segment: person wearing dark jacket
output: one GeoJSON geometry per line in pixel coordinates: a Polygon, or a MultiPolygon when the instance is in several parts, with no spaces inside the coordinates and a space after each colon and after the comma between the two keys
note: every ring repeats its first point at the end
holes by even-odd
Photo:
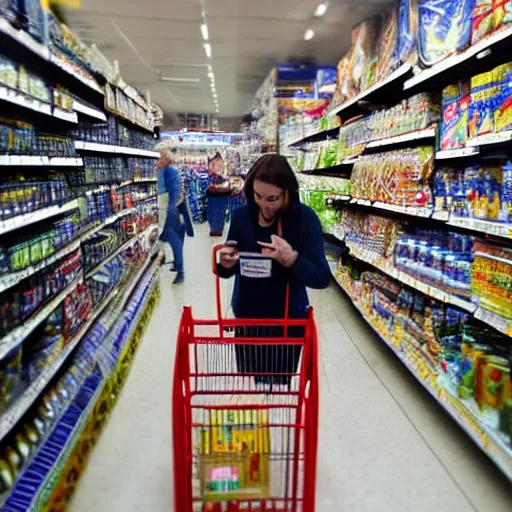
{"type": "MultiPolygon", "coordinates": [[[[306,318],[308,312],[309,300],[306,288],[322,289],[328,287],[330,280],[330,270],[325,256],[323,235],[320,222],[315,212],[300,202],[298,182],[285,157],[273,154],[260,157],[253,165],[246,179],[244,188],[247,204],[234,211],[227,238],[232,244],[221,251],[218,272],[221,278],[236,276],[231,308],[237,318],[285,318],[286,289],[289,285],[289,306],[288,317],[294,319],[306,318]],[[246,253],[260,253],[252,262],[249,256],[239,254],[246,253]]],[[[301,348],[290,346],[239,346],[236,351],[238,370],[243,373],[253,373],[292,374],[296,372],[301,348]]],[[[284,335],[282,327],[267,327],[263,328],[246,328],[244,333],[239,328],[237,334],[252,337],[284,335]]],[[[256,377],[256,382],[269,382],[273,384],[290,384],[290,375],[276,375],[270,378],[264,376],[256,377]]],[[[288,332],[289,337],[303,337],[303,327],[289,327],[288,332]]]]}
{"type": "Polygon", "coordinates": [[[169,149],[165,147],[160,147],[160,158],[157,164],[158,195],[160,240],[169,244],[173,250],[174,260],[171,269],[177,273],[174,284],[181,284],[184,280],[183,248],[185,233],[189,236],[194,236],[194,231],[187,205],[184,181],[178,170],[173,167],[169,149]]]}

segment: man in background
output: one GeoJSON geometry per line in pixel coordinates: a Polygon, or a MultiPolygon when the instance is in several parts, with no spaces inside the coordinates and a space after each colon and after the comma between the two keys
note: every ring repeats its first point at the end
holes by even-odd
{"type": "MultiPolygon", "coordinates": [[[[170,244],[174,257],[174,261],[171,265],[171,270],[177,273],[173,284],[181,284],[184,280],[184,272],[183,249],[185,235],[194,236],[193,228],[186,202],[185,184],[178,170],[172,166],[172,158],[168,145],[162,144],[157,147],[160,157],[157,163],[158,197],[159,221],[159,236],[164,245],[164,253],[166,244],[170,244]]],[[[166,254],[166,263],[170,262],[166,254]]]]}

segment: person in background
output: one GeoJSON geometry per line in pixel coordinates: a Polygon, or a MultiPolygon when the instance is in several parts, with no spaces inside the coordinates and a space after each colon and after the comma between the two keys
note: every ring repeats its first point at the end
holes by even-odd
{"type": "MultiPolygon", "coordinates": [[[[227,278],[235,275],[235,284],[232,300],[232,309],[237,318],[275,319],[284,318],[286,313],[293,319],[305,318],[308,313],[309,301],[306,288],[322,289],[328,287],[330,280],[330,272],[324,249],[323,231],[318,217],[314,211],[299,201],[299,186],[295,175],[285,157],[278,155],[270,154],[261,156],[253,165],[246,178],[244,188],[247,204],[237,209],[233,213],[227,239],[231,243],[221,251],[218,272],[220,277],[227,278]],[[263,259],[256,257],[253,261],[247,254],[240,258],[241,253],[260,253],[263,259]],[[289,309],[285,311],[287,289],[289,289],[289,309]]],[[[290,385],[290,374],[296,373],[301,347],[280,345],[241,345],[236,348],[238,372],[257,374],[256,383],[290,385]],[[275,374],[270,379],[262,374],[275,374]]],[[[236,337],[283,337],[283,327],[236,328],[236,337]]],[[[303,328],[294,326],[288,329],[288,337],[300,337],[304,335],[303,328]]]]}
{"type": "Polygon", "coordinates": [[[226,217],[226,212],[229,198],[231,191],[229,180],[222,174],[223,168],[223,160],[221,155],[217,152],[208,162],[208,167],[209,183],[206,194],[207,196],[207,218],[210,225],[210,237],[219,237],[223,234],[226,217]]]}
{"type": "Polygon", "coordinates": [[[185,183],[178,170],[172,166],[172,160],[169,148],[165,146],[159,146],[160,157],[157,163],[159,226],[160,239],[163,243],[165,252],[165,244],[169,244],[172,249],[174,260],[171,264],[171,270],[177,273],[174,284],[181,284],[184,280],[184,270],[183,251],[185,232],[190,236],[194,236],[193,225],[188,210],[186,199],[185,183]]]}

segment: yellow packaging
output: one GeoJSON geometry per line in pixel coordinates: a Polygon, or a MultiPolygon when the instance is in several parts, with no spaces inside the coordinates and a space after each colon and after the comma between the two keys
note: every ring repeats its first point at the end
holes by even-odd
{"type": "Polygon", "coordinates": [[[211,431],[211,443],[208,439],[208,428],[201,430],[200,435],[200,469],[202,496],[204,500],[259,499],[269,498],[269,474],[270,439],[268,423],[268,410],[212,410],[210,415],[211,431]]]}

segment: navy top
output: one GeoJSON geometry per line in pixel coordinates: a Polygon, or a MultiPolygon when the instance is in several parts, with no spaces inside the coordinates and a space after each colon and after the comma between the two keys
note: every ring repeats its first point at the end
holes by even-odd
{"type": "MultiPolygon", "coordinates": [[[[253,278],[241,276],[239,263],[229,270],[218,264],[218,272],[221,277],[226,278],[236,275],[232,302],[233,312],[237,318],[284,318],[286,286],[290,282],[290,299],[289,318],[302,318],[306,316],[309,303],[306,287],[322,289],[329,285],[330,271],[325,255],[322,228],[316,213],[306,205],[300,204],[287,222],[283,220],[283,237],[299,255],[294,265],[289,270],[276,261],[272,261],[272,276],[267,278],[253,278]]],[[[271,234],[277,234],[277,224],[267,227],[260,227],[258,220],[258,210],[254,206],[246,205],[234,210],[227,240],[238,242],[238,250],[242,252],[261,252],[261,247],[256,242],[271,242],[271,234]]]]}

